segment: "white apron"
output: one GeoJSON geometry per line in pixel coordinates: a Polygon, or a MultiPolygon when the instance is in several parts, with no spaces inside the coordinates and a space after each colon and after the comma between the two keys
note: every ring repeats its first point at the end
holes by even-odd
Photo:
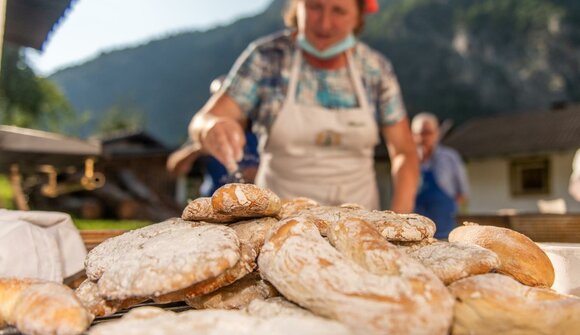
{"type": "Polygon", "coordinates": [[[302,56],[299,49],[294,54],[286,99],[271,129],[268,140],[260,157],[260,164],[256,179],[256,185],[270,189],[283,199],[289,199],[301,196],[310,198],[326,205],[338,205],[344,203],[357,203],[369,209],[379,209],[379,200],[374,167],[374,147],[379,142],[378,127],[363,90],[362,79],[352,60],[350,52],[346,52],[349,73],[353,81],[359,107],[351,109],[330,110],[323,107],[300,105],[296,103],[296,92],[302,56]]]}

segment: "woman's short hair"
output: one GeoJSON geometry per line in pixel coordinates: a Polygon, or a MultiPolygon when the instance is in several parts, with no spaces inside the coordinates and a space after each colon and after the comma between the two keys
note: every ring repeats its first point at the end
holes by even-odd
{"type": "MultiPolygon", "coordinates": [[[[306,1],[304,0],[288,0],[283,15],[285,25],[290,28],[297,28],[298,25],[297,20],[297,6],[300,1],[306,1]]],[[[354,34],[358,35],[363,32],[366,2],[365,0],[356,0],[359,11],[359,21],[358,25],[354,28],[354,34]]]]}

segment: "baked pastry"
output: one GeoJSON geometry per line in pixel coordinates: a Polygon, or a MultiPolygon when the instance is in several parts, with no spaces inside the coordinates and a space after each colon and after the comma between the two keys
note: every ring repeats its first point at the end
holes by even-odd
{"type": "Polygon", "coordinates": [[[234,222],[240,219],[236,217],[217,213],[213,208],[212,201],[210,197],[201,197],[194,200],[190,201],[183,211],[181,217],[183,220],[194,221],[201,221],[213,223],[227,223],[234,222]]]}
{"type": "Polygon", "coordinates": [[[280,221],[270,230],[258,260],[261,275],[276,287],[283,296],[318,315],[334,319],[350,326],[365,334],[447,334],[451,322],[453,299],[442,282],[429,270],[415,260],[399,251],[397,247],[387,242],[372,225],[360,219],[348,218],[332,224],[328,230],[328,241],[322,237],[312,217],[300,215],[280,221]]]}
{"type": "Polygon", "coordinates": [[[224,225],[187,222],[180,219],[172,219],[167,221],[131,232],[106,240],[91,251],[87,257],[87,274],[90,279],[97,277],[95,273],[103,272],[97,282],[99,294],[108,300],[124,300],[130,298],[138,298],[155,297],[189,287],[194,284],[219,276],[236,264],[240,258],[240,243],[234,230],[224,225]]]}
{"type": "Polygon", "coordinates": [[[247,184],[233,183],[224,185],[215,191],[211,198],[213,208],[217,213],[239,217],[252,217],[275,216],[279,211],[281,207],[281,199],[269,189],[264,189],[252,184],[247,184]]]}
{"type": "Polygon", "coordinates": [[[188,305],[196,309],[241,309],[246,307],[254,300],[262,300],[279,295],[279,294],[273,286],[261,278],[257,271],[247,275],[241,279],[228,286],[223,287],[215,291],[208,294],[196,297],[186,298],[185,301],[188,305]]]}
{"type": "Polygon", "coordinates": [[[115,313],[119,310],[125,309],[132,306],[140,303],[146,300],[145,298],[130,299],[120,301],[118,300],[106,300],[99,294],[98,287],[96,283],[86,279],[75,291],[76,296],[81,302],[93,315],[98,317],[111,315],[115,313]]]}
{"type": "Polygon", "coordinates": [[[314,217],[314,222],[324,236],[326,236],[329,225],[344,219],[349,218],[359,219],[371,223],[380,232],[383,237],[389,241],[421,241],[425,239],[433,237],[435,232],[435,225],[429,218],[416,214],[400,214],[390,211],[370,211],[362,209],[346,207],[345,208],[325,206],[321,206],[303,210],[299,215],[309,215],[314,217]]]}
{"type": "Polygon", "coordinates": [[[220,334],[253,335],[294,335],[298,334],[311,335],[354,335],[354,333],[345,326],[339,323],[317,317],[309,317],[293,315],[278,316],[270,318],[262,318],[250,315],[242,311],[230,310],[192,310],[179,313],[175,313],[152,307],[148,307],[142,312],[140,308],[132,310],[121,319],[99,324],[92,328],[88,335],[109,335],[113,334],[136,335],[179,334],[213,335],[220,334]]]}
{"type": "Polygon", "coordinates": [[[431,270],[447,285],[457,280],[474,275],[488,273],[499,267],[500,263],[498,256],[492,251],[473,244],[459,243],[452,243],[440,241],[422,247],[415,250],[409,248],[407,254],[420,261],[424,265],[431,270]]]}
{"type": "Polygon", "coordinates": [[[174,301],[190,300],[194,298],[214,291],[222,287],[229,285],[242,278],[253,271],[257,266],[256,261],[259,251],[263,244],[267,232],[277,221],[276,219],[269,217],[254,219],[240,222],[230,225],[229,228],[233,230],[240,243],[240,257],[237,263],[219,275],[194,284],[184,289],[168,293],[157,297],[153,297],[153,300],[159,303],[166,303],[174,301]]]}
{"type": "Polygon", "coordinates": [[[497,268],[497,272],[509,275],[524,284],[530,286],[551,287],[554,281],[555,274],[553,266],[550,260],[543,250],[536,245],[533,241],[526,236],[510,229],[492,226],[482,226],[467,222],[464,226],[458,227],[451,231],[449,238],[449,242],[461,242],[475,244],[493,251],[498,255],[501,265],[497,268]]]}
{"type": "Polygon", "coordinates": [[[269,298],[264,300],[258,299],[251,301],[249,305],[244,310],[251,315],[263,318],[269,318],[282,315],[315,316],[313,313],[293,303],[281,296],[269,298]]]}
{"type": "Polygon", "coordinates": [[[283,201],[281,208],[277,216],[278,219],[286,218],[297,214],[303,210],[310,208],[317,207],[321,205],[314,200],[309,198],[303,197],[299,197],[289,200],[283,201]]]}
{"type": "Polygon", "coordinates": [[[449,289],[456,298],[453,327],[451,332],[455,335],[470,334],[490,335],[501,334],[571,334],[578,334],[580,327],[580,298],[572,296],[561,295],[550,289],[525,286],[508,276],[497,274],[484,274],[460,280],[449,285],[449,289]]]}
{"type": "Polygon", "coordinates": [[[59,283],[46,281],[15,278],[0,278],[0,319],[3,323],[15,326],[20,332],[33,335],[55,334],[70,335],[80,334],[89,327],[93,317],[76,297],[72,289],[59,283]]]}

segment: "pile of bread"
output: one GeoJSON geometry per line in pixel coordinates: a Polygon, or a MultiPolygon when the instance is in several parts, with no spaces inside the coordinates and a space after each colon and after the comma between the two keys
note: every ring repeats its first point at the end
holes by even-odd
{"type": "Polygon", "coordinates": [[[554,280],[554,270],[546,254],[526,236],[505,228],[467,224],[452,231],[447,242],[434,240],[435,226],[429,219],[415,214],[398,214],[388,211],[369,211],[355,204],[333,207],[321,206],[310,199],[300,198],[282,202],[273,192],[248,184],[228,184],[217,190],[211,198],[200,198],[189,202],[182,216],[132,231],[105,241],[88,254],[85,264],[88,279],[74,292],[59,284],[17,279],[0,279],[0,320],[13,325],[26,334],[79,334],[88,328],[94,316],[105,316],[147,300],[163,303],[184,301],[194,309],[177,313],[154,307],[134,308],[120,319],[100,323],[88,329],[90,334],[450,334],[576,334],[580,328],[580,298],[558,294],[549,288],[554,280]]]}

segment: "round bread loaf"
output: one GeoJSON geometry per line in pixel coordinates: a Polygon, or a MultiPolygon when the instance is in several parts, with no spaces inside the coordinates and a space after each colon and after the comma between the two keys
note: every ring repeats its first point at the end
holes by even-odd
{"type": "Polygon", "coordinates": [[[167,303],[177,301],[190,300],[194,298],[214,291],[222,287],[229,285],[242,278],[253,271],[257,266],[256,261],[259,251],[263,244],[267,231],[278,221],[274,218],[268,217],[253,219],[239,222],[228,226],[235,232],[240,244],[240,258],[236,264],[219,275],[194,284],[184,289],[172,292],[153,298],[157,303],[167,303]]]}
{"type": "Polygon", "coordinates": [[[212,204],[213,208],[217,213],[239,217],[252,217],[275,216],[279,211],[281,207],[281,201],[279,197],[270,190],[261,188],[252,184],[247,184],[234,183],[227,184],[217,189],[212,196],[212,204]]]}
{"type": "Polygon", "coordinates": [[[412,257],[418,260],[424,265],[431,270],[447,285],[457,280],[474,275],[487,273],[499,267],[500,263],[498,256],[492,251],[473,244],[459,243],[451,243],[440,241],[416,249],[408,248],[408,254],[412,257]]]}
{"type": "Polygon", "coordinates": [[[415,260],[399,251],[396,246],[390,244],[368,223],[359,219],[345,219],[331,225],[328,231],[328,242],[320,233],[312,217],[304,215],[290,218],[281,221],[271,229],[258,259],[261,275],[276,287],[283,296],[318,315],[337,320],[352,327],[365,334],[447,334],[451,322],[453,299],[442,282],[429,270],[415,260]]]}
{"type": "Polygon", "coordinates": [[[454,335],[473,334],[487,335],[506,334],[513,335],[536,334],[578,334],[580,327],[580,298],[571,296],[561,295],[549,289],[525,286],[508,276],[497,274],[483,274],[459,280],[449,285],[449,289],[456,298],[456,303],[454,309],[454,322],[451,330],[454,335]]]}
{"type": "Polygon", "coordinates": [[[76,296],[82,303],[93,315],[98,317],[111,315],[115,313],[119,310],[125,309],[132,306],[140,303],[147,299],[142,298],[122,300],[123,301],[115,300],[106,300],[99,294],[98,287],[96,283],[86,279],[75,291],[76,296]]]}
{"type": "Polygon", "coordinates": [[[299,214],[312,216],[316,225],[323,236],[327,236],[328,226],[348,218],[363,220],[373,225],[381,234],[386,239],[393,242],[420,241],[433,237],[436,228],[434,223],[426,217],[416,214],[400,214],[390,211],[371,211],[357,208],[347,207],[343,207],[320,206],[304,210],[299,214]]]}
{"type": "Polygon", "coordinates": [[[498,255],[500,262],[497,272],[509,275],[524,284],[530,286],[551,287],[554,281],[555,274],[554,269],[550,260],[543,250],[530,239],[526,236],[510,229],[492,226],[482,226],[468,222],[466,225],[456,228],[449,234],[449,242],[459,242],[475,244],[493,251],[498,255]]]}
{"type": "Polygon", "coordinates": [[[219,214],[214,210],[212,205],[212,201],[210,197],[202,197],[191,201],[188,204],[183,210],[181,218],[188,221],[201,221],[213,223],[227,223],[234,222],[238,220],[238,218],[230,215],[219,214]]]}
{"type": "Polygon", "coordinates": [[[186,222],[180,219],[173,219],[168,221],[137,230],[106,240],[91,251],[87,257],[87,263],[92,266],[87,268],[87,275],[91,274],[90,278],[102,271],[97,283],[100,295],[109,300],[124,300],[129,298],[154,297],[179,290],[220,275],[235,265],[240,260],[240,243],[233,229],[224,225],[186,222]]]}
{"type": "Polygon", "coordinates": [[[55,282],[14,278],[0,278],[0,320],[4,319],[7,324],[13,325],[21,332],[27,334],[52,334],[73,335],[80,334],[89,327],[93,317],[77,298],[71,288],[55,282]]]}

